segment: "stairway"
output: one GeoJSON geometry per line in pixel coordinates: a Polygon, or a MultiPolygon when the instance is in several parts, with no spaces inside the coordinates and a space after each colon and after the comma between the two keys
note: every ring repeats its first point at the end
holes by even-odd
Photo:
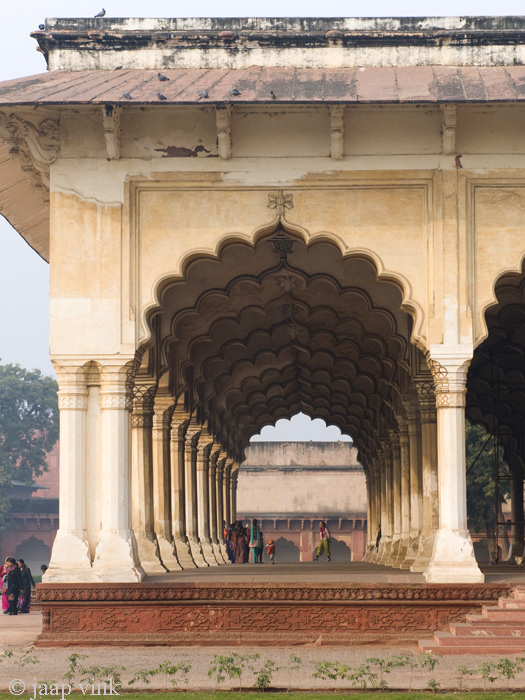
{"type": "Polygon", "coordinates": [[[434,632],[434,640],[425,640],[419,641],[419,649],[423,652],[433,652],[442,655],[477,654],[500,654],[511,655],[525,652],[525,586],[519,586],[513,589],[513,598],[499,598],[497,606],[491,605],[483,605],[481,615],[467,614],[465,623],[451,623],[448,632],[442,631],[434,632]]]}

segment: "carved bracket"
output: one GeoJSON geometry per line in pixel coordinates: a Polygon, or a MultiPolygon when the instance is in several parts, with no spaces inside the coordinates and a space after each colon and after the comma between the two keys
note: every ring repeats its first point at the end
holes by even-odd
{"type": "Polygon", "coordinates": [[[229,105],[216,107],[216,121],[218,144],[218,148],[219,156],[223,159],[231,159],[231,147],[232,143],[231,134],[231,109],[229,105]]]}
{"type": "Polygon", "coordinates": [[[442,105],[442,148],[443,154],[449,155],[455,153],[456,149],[456,135],[457,113],[457,109],[456,105],[446,104],[448,105],[442,105]]]}
{"type": "Polygon", "coordinates": [[[330,110],[331,147],[331,159],[342,159],[344,151],[344,119],[345,105],[331,105],[330,110]]]}
{"type": "Polygon", "coordinates": [[[28,174],[34,186],[43,190],[44,200],[49,201],[50,173],[50,166],[57,158],[59,150],[59,127],[58,122],[51,119],[44,120],[37,126],[31,122],[23,119],[17,115],[0,112],[0,135],[10,155],[19,158],[22,170],[28,174]]]}
{"type": "Polygon", "coordinates": [[[109,105],[105,105],[103,108],[103,124],[107,155],[109,159],[119,159],[121,147],[120,123],[122,108],[117,106],[109,105]]]}

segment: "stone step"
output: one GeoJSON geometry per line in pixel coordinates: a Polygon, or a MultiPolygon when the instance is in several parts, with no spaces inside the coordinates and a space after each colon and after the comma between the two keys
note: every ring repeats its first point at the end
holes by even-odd
{"type": "Polygon", "coordinates": [[[525,599],[513,598],[498,598],[498,607],[505,609],[521,609],[525,610],[525,599]]]}
{"type": "Polygon", "coordinates": [[[474,625],[467,623],[452,623],[450,626],[450,633],[455,636],[463,638],[466,637],[513,637],[518,638],[522,637],[525,641],[525,624],[521,625],[510,624],[508,625],[503,625],[497,622],[493,623],[487,623],[486,620],[484,625],[474,625]]]}
{"type": "Polygon", "coordinates": [[[516,620],[516,618],[510,614],[506,615],[503,619],[496,621],[489,621],[485,616],[477,614],[472,613],[468,613],[465,618],[467,623],[474,626],[482,626],[484,627],[488,625],[495,624],[512,627],[522,624],[522,621],[516,620]]]}
{"type": "Polygon", "coordinates": [[[480,647],[486,647],[493,650],[500,647],[513,648],[518,651],[525,649],[525,638],[515,637],[497,637],[499,636],[489,637],[482,636],[478,637],[459,637],[447,632],[438,631],[434,633],[434,640],[438,643],[440,647],[455,647],[459,646],[480,647]]]}
{"type": "Polygon", "coordinates": [[[470,640],[462,646],[442,646],[434,640],[423,640],[418,643],[419,651],[429,653],[436,653],[442,656],[469,655],[488,655],[486,654],[511,655],[516,654],[517,650],[515,646],[505,647],[499,647],[495,650],[489,647],[471,645],[470,640]]]}
{"type": "Polygon", "coordinates": [[[489,620],[493,620],[497,621],[513,619],[516,622],[525,622],[525,609],[505,609],[495,606],[482,606],[482,616],[489,620]]]}

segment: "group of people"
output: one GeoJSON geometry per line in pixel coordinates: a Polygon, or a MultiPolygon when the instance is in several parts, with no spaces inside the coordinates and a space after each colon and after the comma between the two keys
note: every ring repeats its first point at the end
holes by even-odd
{"type": "Polygon", "coordinates": [[[7,557],[4,564],[0,569],[0,587],[2,602],[2,608],[3,614],[14,615],[21,613],[29,613],[31,605],[31,590],[36,586],[32,576],[30,568],[26,565],[23,559],[16,560],[11,557],[7,557]]]}
{"type": "MultiPolygon", "coordinates": [[[[237,520],[228,527],[224,524],[224,536],[228,557],[231,563],[262,563],[264,548],[264,537],[259,525],[257,519],[253,519],[250,525],[245,527],[241,521],[237,520]]],[[[267,553],[270,558],[270,563],[274,565],[275,549],[275,545],[272,539],[267,546],[267,553]]]]}

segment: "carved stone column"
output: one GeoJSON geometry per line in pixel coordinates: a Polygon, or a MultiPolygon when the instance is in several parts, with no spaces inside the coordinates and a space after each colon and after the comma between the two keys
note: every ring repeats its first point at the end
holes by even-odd
{"type": "Polygon", "coordinates": [[[56,366],[59,387],[58,402],[60,413],[60,471],[59,528],[53,546],[49,567],[45,575],[45,582],[87,582],[95,580],[91,566],[91,558],[86,525],[86,505],[85,501],[86,483],[86,416],[88,405],[88,393],[83,368],[78,366],[62,367],[56,366]]]}
{"type": "Polygon", "coordinates": [[[226,452],[221,449],[216,464],[216,484],[217,506],[217,526],[219,542],[219,547],[225,563],[229,563],[229,559],[227,555],[226,546],[223,536],[223,526],[225,521],[227,528],[231,523],[226,519],[224,505],[224,472],[227,456],[226,452]]]}
{"type": "Polygon", "coordinates": [[[239,464],[236,462],[233,463],[230,481],[230,513],[232,520],[236,520],[237,500],[237,489],[239,468],[239,464]]]}
{"type": "Polygon", "coordinates": [[[196,564],[193,559],[186,532],[185,481],[185,433],[190,420],[189,414],[180,406],[176,406],[172,416],[170,435],[170,473],[171,495],[171,513],[172,533],[178,560],[183,569],[195,568],[196,564]]]}
{"type": "Polygon", "coordinates": [[[410,466],[409,443],[408,426],[406,420],[399,420],[399,427],[400,467],[400,501],[401,511],[400,515],[401,525],[401,532],[400,543],[397,557],[393,565],[399,568],[409,568],[404,564],[410,544],[410,525],[411,513],[410,509],[411,505],[410,492],[410,466]]]}
{"type": "Polygon", "coordinates": [[[376,559],[376,563],[385,564],[389,559],[392,545],[393,531],[393,476],[392,453],[391,447],[389,443],[385,441],[382,444],[383,458],[381,468],[381,537],[378,555],[376,559]]]}
{"type": "Polygon", "coordinates": [[[219,532],[219,525],[217,495],[217,463],[220,452],[220,445],[214,441],[210,451],[208,472],[209,494],[209,508],[210,530],[211,541],[216,560],[220,564],[225,563],[219,542],[222,537],[222,524],[219,532]]]}
{"type": "Polygon", "coordinates": [[[154,529],[153,506],[153,473],[152,440],[153,407],[156,387],[136,385],[133,391],[131,423],[131,434],[132,510],[132,524],[138,551],[139,559],[143,568],[148,575],[164,573],[167,569],[163,565],[160,559],[158,545],[154,529]]]}
{"type": "Polygon", "coordinates": [[[476,561],[467,523],[466,492],[465,404],[466,376],[472,355],[472,348],[435,346],[431,348],[432,368],[436,392],[438,436],[439,512],[439,526],[430,564],[423,576],[428,583],[480,583],[485,581],[476,561]]]}
{"type": "Polygon", "coordinates": [[[185,475],[185,498],[186,520],[186,531],[193,560],[198,567],[209,567],[204,557],[198,533],[198,512],[197,489],[197,446],[202,427],[191,419],[185,435],[184,471],[185,475]]]}
{"type": "Polygon", "coordinates": [[[400,568],[409,569],[416,559],[420,543],[422,524],[423,498],[422,491],[422,470],[421,429],[419,413],[414,406],[410,405],[407,408],[407,421],[408,447],[410,495],[410,526],[409,541],[405,558],[400,568]]]}
{"type": "Polygon", "coordinates": [[[233,461],[234,460],[227,458],[225,462],[223,478],[223,510],[224,518],[229,525],[232,521],[231,512],[230,487],[231,477],[231,473],[233,465],[233,461]]]}
{"type": "Polygon", "coordinates": [[[414,572],[424,572],[431,560],[437,530],[439,523],[439,504],[437,462],[437,424],[435,391],[432,379],[415,381],[419,399],[421,427],[422,472],[422,526],[417,555],[409,570],[414,572]]]}
{"type": "Polygon", "coordinates": [[[218,562],[215,556],[211,542],[209,508],[209,480],[208,476],[209,466],[209,457],[211,449],[213,445],[213,439],[203,430],[199,437],[197,445],[196,467],[197,487],[197,507],[198,535],[203,555],[205,560],[209,566],[217,566],[218,562]]]}
{"type": "Polygon", "coordinates": [[[402,506],[401,499],[401,459],[399,439],[396,430],[396,434],[392,436],[392,486],[393,516],[392,539],[392,544],[389,557],[384,563],[390,566],[395,566],[399,555],[401,540],[401,510],[402,506]]]}
{"type": "Polygon", "coordinates": [[[508,560],[511,561],[516,557],[523,557],[524,551],[524,486],[523,479],[517,476],[513,476],[510,483],[511,509],[511,539],[508,560]]]}
{"type": "Polygon", "coordinates": [[[130,523],[131,506],[130,502],[131,486],[130,451],[130,400],[127,395],[127,367],[107,365],[102,368],[100,397],[101,417],[101,431],[102,521],[93,566],[99,580],[105,582],[135,582],[141,580],[145,574],[139,562],[136,544],[130,523]]]}
{"type": "Polygon", "coordinates": [[[152,427],[153,490],[153,501],[154,527],[157,538],[161,560],[168,571],[176,571],[182,569],[177,557],[175,544],[172,534],[171,511],[170,441],[170,428],[171,416],[174,400],[170,395],[157,395],[155,399],[152,427]]]}

